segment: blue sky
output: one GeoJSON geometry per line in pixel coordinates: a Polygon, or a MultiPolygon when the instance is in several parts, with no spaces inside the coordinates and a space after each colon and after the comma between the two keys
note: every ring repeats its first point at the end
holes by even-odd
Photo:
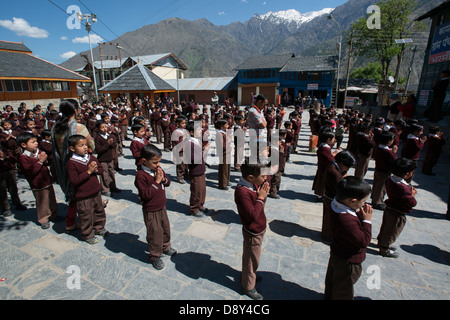
{"type": "MultiPolygon", "coordinates": [[[[32,50],[33,54],[51,62],[59,64],[67,60],[70,56],[89,49],[89,45],[86,40],[87,33],[82,25],[79,29],[67,26],[67,22],[74,22],[67,13],[70,6],[77,6],[84,13],[95,13],[100,21],[93,25],[93,37],[101,36],[100,42],[110,41],[127,32],[132,31],[149,24],[154,24],[171,17],[177,17],[189,20],[205,18],[216,25],[226,25],[236,21],[244,22],[252,17],[255,13],[264,14],[270,11],[278,11],[294,9],[303,13],[320,10],[324,8],[334,8],[346,2],[346,0],[229,0],[132,0],[125,1],[109,0],[36,0],[8,1],[2,0],[0,15],[0,40],[23,42],[32,50]]],[[[93,44],[100,41],[93,40],[93,44]]]]}

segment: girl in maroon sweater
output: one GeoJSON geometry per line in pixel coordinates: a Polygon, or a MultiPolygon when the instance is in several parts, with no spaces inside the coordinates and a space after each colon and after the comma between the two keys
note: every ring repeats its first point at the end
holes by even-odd
{"type": "Polygon", "coordinates": [[[411,133],[408,135],[402,150],[401,156],[405,158],[413,160],[417,164],[420,157],[421,152],[428,137],[420,137],[423,133],[423,127],[419,125],[414,124],[410,126],[411,133]]]}
{"type": "Polygon", "coordinates": [[[135,180],[135,185],[138,190],[140,200],[142,201],[142,205],[145,225],[147,230],[147,235],[146,239],[149,246],[150,257],[150,261],[155,269],[159,270],[165,267],[161,257],[163,254],[171,256],[175,255],[177,251],[171,247],[171,239],[170,224],[167,213],[166,206],[166,196],[165,189],[172,183],[160,166],[160,161],[162,157],[161,151],[156,147],[152,145],[146,145],[141,149],[142,164],[141,169],[137,172],[135,180]]]}
{"type": "Polygon", "coordinates": [[[46,165],[47,155],[45,152],[40,152],[38,148],[37,137],[30,133],[22,133],[17,139],[17,141],[24,151],[22,155],[19,158],[19,164],[36,200],[36,208],[39,222],[42,229],[46,229],[50,227],[49,221],[57,219],[57,203],[50,173],[46,165]]]}
{"type": "Polygon", "coordinates": [[[332,152],[331,149],[334,145],[336,140],[334,134],[330,131],[325,131],[320,133],[319,140],[319,147],[317,151],[317,169],[312,188],[314,190],[314,194],[318,197],[318,201],[322,201],[324,194],[324,186],[325,172],[329,166],[334,162],[334,156],[339,152],[337,151],[332,152]]]}

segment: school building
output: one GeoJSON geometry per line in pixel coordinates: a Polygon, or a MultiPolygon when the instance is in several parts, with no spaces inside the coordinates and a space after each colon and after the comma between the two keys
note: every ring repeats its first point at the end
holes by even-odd
{"type": "MultiPolygon", "coordinates": [[[[450,0],[445,2],[426,13],[416,19],[416,21],[421,21],[427,19],[431,19],[431,27],[427,47],[425,51],[424,61],[419,83],[417,94],[418,102],[418,112],[421,114],[428,108],[432,100],[432,89],[435,80],[438,80],[441,72],[446,69],[450,69],[450,0]]],[[[450,113],[450,86],[449,86],[443,108],[444,113],[450,113]]]]}
{"type": "MultiPolygon", "coordinates": [[[[109,56],[102,57],[100,61],[94,61],[94,67],[96,76],[96,80],[98,88],[105,86],[126,71],[138,64],[142,65],[153,72],[157,76],[164,80],[173,79],[182,79],[185,77],[184,72],[188,69],[181,60],[172,53],[163,53],[159,54],[146,55],[120,58],[111,56],[112,59],[108,59],[109,56]]],[[[85,76],[93,78],[91,64],[89,62],[83,66],[74,70],[75,71],[85,76]]]]}
{"type": "Polygon", "coordinates": [[[254,96],[260,94],[266,95],[271,103],[287,105],[292,105],[299,94],[303,97],[308,97],[315,98],[324,105],[328,107],[334,102],[335,94],[335,79],[338,57],[334,56],[295,56],[295,54],[251,57],[235,68],[238,72],[238,105],[251,105],[254,96]]]}
{"type": "Polygon", "coordinates": [[[16,110],[20,103],[23,102],[33,107],[38,104],[44,106],[53,103],[58,106],[61,100],[72,98],[77,99],[78,97],[77,83],[89,83],[90,79],[77,73],[61,67],[37,57],[33,56],[32,52],[27,46],[22,43],[4,41],[0,41],[0,101],[3,106],[10,105],[16,110]]]}

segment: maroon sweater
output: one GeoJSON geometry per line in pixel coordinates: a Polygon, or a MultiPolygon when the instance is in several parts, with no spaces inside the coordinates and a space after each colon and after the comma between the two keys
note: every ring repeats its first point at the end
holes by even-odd
{"type": "Polygon", "coordinates": [[[404,157],[413,160],[419,160],[421,151],[423,149],[424,143],[422,142],[418,139],[412,138],[408,138],[405,142],[405,143],[402,150],[402,157],[404,157]]]}
{"type": "Polygon", "coordinates": [[[259,199],[258,198],[255,186],[245,186],[246,182],[241,180],[237,186],[235,190],[235,201],[242,225],[249,232],[253,234],[261,234],[266,230],[266,226],[267,222],[264,210],[265,202],[259,199]]]}
{"type": "Polygon", "coordinates": [[[164,172],[165,181],[164,178],[160,184],[156,183],[154,175],[147,172],[148,168],[141,168],[137,173],[135,179],[135,185],[138,190],[138,193],[142,203],[143,212],[152,212],[157,211],[163,209],[166,205],[166,197],[165,188],[171,185],[171,181],[164,172]]]}
{"type": "Polygon", "coordinates": [[[386,206],[403,213],[410,213],[417,204],[415,197],[412,194],[412,187],[401,182],[395,181],[400,179],[397,177],[393,176],[385,181],[387,198],[385,201],[386,206]]]}
{"type": "Polygon", "coordinates": [[[341,258],[346,259],[348,263],[359,264],[365,260],[366,254],[366,247],[370,244],[372,229],[372,224],[361,220],[355,212],[350,209],[345,210],[342,204],[340,204],[337,200],[333,200],[330,213],[330,222],[332,234],[332,242],[330,246],[330,249],[332,253],[341,258]]]}
{"type": "Polygon", "coordinates": [[[200,176],[204,174],[205,174],[206,168],[203,155],[203,150],[201,142],[199,141],[199,145],[196,145],[192,139],[191,139],[187,141],[189,143],[191,147],[191,151],[189,169],[189,175],[192,176],[200,176]],[[200,159],[202,163],[197,163],[199,162],[200,159]],[[201,159],[198,158],[201,156],[201,159]]]}
{"type": "Polygon", "coordinates": [[[48,163],[41,164],[36,156],[29,156],[24,153],[19,157],[19,164],[27,181],[28,181],[31,189],[34,190],[40,190],[49,187],[52,183],[52,179],[49,170],[46,165],[48,163]]]}
{"type": "Polygon", "coordinates": [[[117,146],[116,138],[113,134],[109,134],[108,138],[107,139],[103,138],[99,133],[95,138],[95,152],[97,153],[97,157],[99,162],[110,162],[114,160],[114,157],[113,150],[115,150],[117,146]],[[109,139],[113,139],[113,143],[110,145],[108,142],[109,139]]]}
{"type": "Polygon", "coordinates": [[[140,152],[143,147],[148,144],[148,142],[146,138],[143,138],[144,143],[141,143],[140,141],[133,139],[130,145],[130,149],[135,160],[136,167],[142,165],[142,160],[140,154],[140,152]]]}
{"type": "Polygon", "coordinates": [[[390,174],[391,172],[392,164],[397,157],[397,156],[391,149],[377,148],[377,152],[375,154],[375,170],[381,172],[390,174]]]}
{"type": "Polygon", "coordinates": [[[104,171],[98,160],[93,155],[89,155],[87,162],[84,162],[73,157],[68,161],[66,168],[68,177],[70,181],[73,185],[75,190],[75,198],[79,200],[88,198],[93,196],[100,192],[101,188],[97,175],[99,175],[104,171]],[[94,162],[97,162],[99,174],[93,172],[90,176],[87,171],[89,163],[94,162]]]}

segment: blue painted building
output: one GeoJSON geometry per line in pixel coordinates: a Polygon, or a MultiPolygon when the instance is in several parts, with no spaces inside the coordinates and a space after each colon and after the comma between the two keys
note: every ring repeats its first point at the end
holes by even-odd
{"type": "Polygon", "coordinates": [[[315,97],[325,105],[329,107],[334,97],[335,73],[337,69],[337,56],[296,57],[293,53],[284,55],[255,57],[250,58],[239,66],[235,68],[238,72],[238,103],[241,105],[250,105],[252,100],[252,96],[259,94],[265,94],[271,103],[291,105],[299,93],[303,97],[310,96],[315,97]]]}

